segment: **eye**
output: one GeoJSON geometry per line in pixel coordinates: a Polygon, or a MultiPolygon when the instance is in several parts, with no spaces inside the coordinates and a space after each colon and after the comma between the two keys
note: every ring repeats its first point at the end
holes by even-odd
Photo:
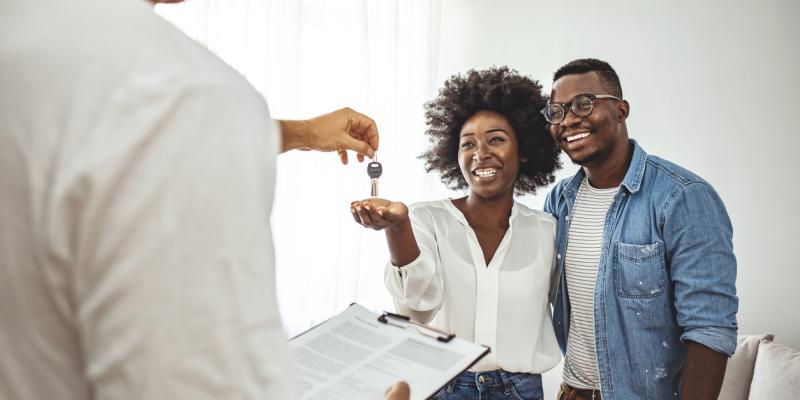
{"type": "Polygon", "coordinates": [[[586,97],[579,97],[581,98],[576,98],[575,102],[575,106],[576,110],[582,113],[589,112],[592,108],[592,101],[590,98],[586,97]]]}
{"type": "Polygon", "coordinates": [[[559,119],[563,116],[564,108],[559,104],[549,104],[545,109],[545,115],[548,120],[555,120],[559,119]]]}
{"type": "Polygon", "coordinates": [[[489,143],[492,144],[501,143],[505,141],[505,138],[501,136],[495,136],[491,138],[490,137],[489,143]]]}
{"type": "Polygon", "coordinates": [[[470,142],[464,142],[461,144],[461,148],[470,148],[474,146],[474,143],[470,142]]]}

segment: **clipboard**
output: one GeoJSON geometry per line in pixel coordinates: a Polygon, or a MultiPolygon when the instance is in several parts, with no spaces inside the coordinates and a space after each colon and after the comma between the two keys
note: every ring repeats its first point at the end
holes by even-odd
{"type": "Polygon", "coordinates": [[[455,337],[455,334],[446,332],[410,319],[410,317],[385,311],[378,317],[378,321],[387,324],[407,329],[416,329],[419,333],[430,336],[441,342],[448,343],[455,337]]]}
{"type": "Polygon", "coordinates": [[[373,399],[382,400],[384,391],[397,381],[404,380],[411,386],[411,400],[422,400],[431,397],[458,375],[469,368],[491,351],[488,347],[460,339],[455,335],[413,320],[407,316],[389,312],[378,314],[354,303],[345,310],[290,340],[298,387],[298,399],[349,400],[373,399]]]}

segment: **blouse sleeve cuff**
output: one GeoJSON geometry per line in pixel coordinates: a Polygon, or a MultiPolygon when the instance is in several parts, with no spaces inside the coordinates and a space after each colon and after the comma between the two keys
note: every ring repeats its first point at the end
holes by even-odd
{"type": "Polygon", "coordinates": [[[438,281],[435,277],[435,265],[430,262],[426,262],[423,254],[421,254],[414,261],[402,267],[398,267],[388,262],[385,269],[385,284],[388,290],[395,300],[412,308],[419,309],[417,308],[426,309],[430,307],[430,303],[436,303],[441,297],[441,293],[442,289],[438,281]]]}

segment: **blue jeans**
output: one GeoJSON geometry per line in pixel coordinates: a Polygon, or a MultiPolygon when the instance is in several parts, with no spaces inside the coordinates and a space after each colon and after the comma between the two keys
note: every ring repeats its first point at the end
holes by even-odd
{"type": "Polygon", "coordinates": [[[509,372],[499,369],[499,370],[479,372],[463,372],[433,396],[434,400],[489,400],[502,399],[525,400],[543,400],[543,393],[541,375],[537,374],[519,373],[509,372]]]}

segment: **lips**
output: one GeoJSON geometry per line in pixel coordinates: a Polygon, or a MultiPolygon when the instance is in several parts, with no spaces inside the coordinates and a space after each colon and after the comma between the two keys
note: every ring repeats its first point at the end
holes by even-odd
{"type": "Polygon", "coordinates": [[[571,143],[574,142],[579,141],[588,137],[591,135],[591,131],[587,130],[580,130],[582,131],[577,131],[562,135],[561,140],[563,142],[571,143]]]}
{"type": "Polygon", "coordinates": [[[595,132],[586,128],[578,128],[580,129],[570,131],[561,135],[559,139],[560,145],[563,150],[569,152],[577,151],[587,145],[592,136],[595,132]]]}
{"type": "Polygon", "coordinates": [[[572,142],[574,141],[583,139],[587,137],[591,134],[589,131],[581,131],[583,132],[578,132],[567,135],[563,138],[568,142],[572,142]]]}

